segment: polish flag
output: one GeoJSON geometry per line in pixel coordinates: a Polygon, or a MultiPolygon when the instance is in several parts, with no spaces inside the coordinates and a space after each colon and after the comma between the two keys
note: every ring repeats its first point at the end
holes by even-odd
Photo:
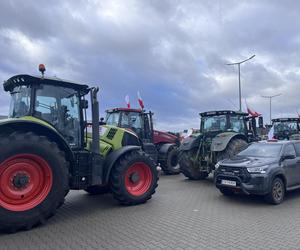
{"type": "Polygon", "coordinates": [[[125,101],[127,105],[127,108],[130,108],[130,102],[129,95],[126,95],[125,97],[125,101]]]}
{"type": "Polygon", "coordinates": [[[245,99],[245,101],[246,105],[248,114],[253,117],[258,117],[262,115],[262,114],[255,111],[249,108],[247,103],[245,99]]]}
{"type": "Polygon", "coordinates": [[[142,110],[143,108],[144,110],[144,104],[141,96],[139,90],[137,93],[138,98],[138,102],[142,110]]]}

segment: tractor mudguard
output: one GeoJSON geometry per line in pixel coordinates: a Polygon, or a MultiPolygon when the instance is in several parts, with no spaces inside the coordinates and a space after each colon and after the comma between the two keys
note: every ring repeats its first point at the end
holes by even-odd
{"type": "Polygon", "coordinates": [[[218,152],[225,150],[225,149],[230,141],[234,138],[239,138],[244,140],[247,141],[247,138],[242,134],[241,134],[234,132],[225,132],[219,134],[215,137],[212,140],[211,147],[211,151],[218,152]]]}
{"type": "Polygon", "coordinates": [[[181,144],[179,148],[179,151],[187,151],[191,150],[191,149],[199,146],[200,141],[202,137],[200,134],[199,136],[195,138],[196,137],[189,137],[185,139],[184,140],[181,144]]]}
{"type": "Polygon", "coordinates": [[[49,124],[41,120],[32,117],[32,119],[25,119],[21,118],[15,119],[6,119],[1,121],[0,124],[0,133],[8,134],[14,132],[19,131],[28,132],[32,132],[38,135],[46,136],[48,138],[52,141],[55,141],[63,152],[65,152],[67,159],[71,162],[75,161],[74,160],[74,155],[71,149],[66,141],[60,133],[53,127],[49,124]]]}
{"type": "Polygon", "coordinates": [[[176,147],[176,144],[168,143],[164,144],[162,144],[159,149],[159,154],[162,155],[163,155],[167,154],[171,146],[172,147],[176,147]]]}
{"type": "Polygon", "coordinates": [[[104,174],[103,183],[107,184],[109,182],[109,178],[111,170],[116,161],[124,154],[134,150],[141,150],[141,147],[139,146],[125,146],[111,153],[105,158],[104,167],[104,174]]]}

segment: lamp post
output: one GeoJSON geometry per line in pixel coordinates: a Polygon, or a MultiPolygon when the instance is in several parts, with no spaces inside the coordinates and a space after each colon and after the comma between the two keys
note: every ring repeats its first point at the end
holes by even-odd
{"type": "Polygon", "coordinates": [[[238,65],[238,71],[239,87],[239,111],[242,111],[241,96],[241,83],[240,70],[240,66],[241,64],[254,58],[255,56],[256,55],[252,55],[252,56],[244,60],[239,62],[229,63],[226,65],[238,65]]]}
{"type": "Polygon", "coordinates": [[[268,98],[269,100],[269,105],[270,119],[270,126],[272,123],[272,98],[277,97],[283,94],[280,94],[282,93],[270,96],[261,96],[264,98],[268,98]]]}

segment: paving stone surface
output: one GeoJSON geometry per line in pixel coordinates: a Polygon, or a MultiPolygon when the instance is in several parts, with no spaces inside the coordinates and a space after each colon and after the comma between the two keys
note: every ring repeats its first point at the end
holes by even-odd
{"type": "Polygon", "coordinates": [[[157,192],[149,202],[142,205],[130,207],[120,206],[109,194],[98,196],[91,196],[82,191],[72,191],[68,196],[65,204],[47,224],[29,231],[25,231],[14,234],[0,234],[0,249],[22,250],[47,249],[67,250],[73,249],[189,249],[300,249],[300,190],[288,194],[283,204],[276,206],[265,204],[262,198],[244,196],[226,197],[220,194],[213,184],[211,179],[203,181],[188,181],[180,174],[179,176],[161,176],[157,192]]]}

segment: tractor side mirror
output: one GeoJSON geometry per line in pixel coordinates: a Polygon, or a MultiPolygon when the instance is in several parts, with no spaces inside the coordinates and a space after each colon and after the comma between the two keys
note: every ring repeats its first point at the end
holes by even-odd
{"type": "Polygon", "coordinates": [[[261,117],[258,118],[259,128],[263,128],[263,117],[259,116],[261,117]]]}
{"type": "Polygon", "coordinates": [[[88,101],[86,100],[81,100],[81,105],[83,109],[88,109],[88,101]]]}
{"type": "Polygon", "coordinates": [[[104,122],[104,118],[102,116],[100,119],[100,125],[106,125],[106,122],[104,122]]]}

